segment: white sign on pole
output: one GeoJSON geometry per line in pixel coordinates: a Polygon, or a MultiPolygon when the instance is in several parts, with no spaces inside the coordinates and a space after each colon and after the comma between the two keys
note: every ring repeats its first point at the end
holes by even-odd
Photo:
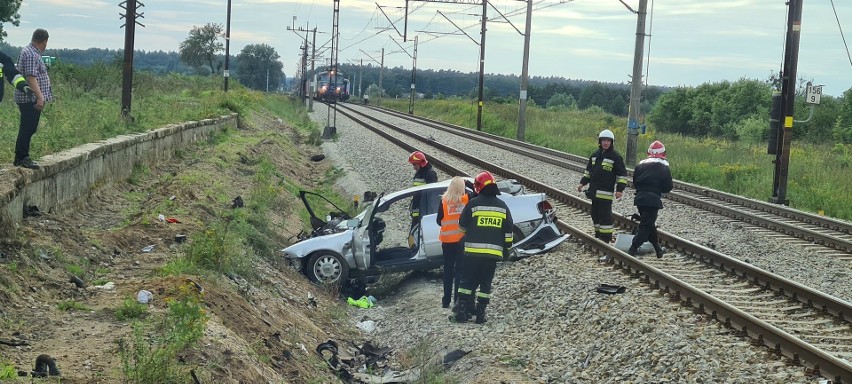
{"type": "Polygon", "coordinates": [[[822,85],[815,86],[808,86],[806,92],[806,97],[805,102],[808,104],[816,104],[816,105],[820,104],[820,100],[822,88],[822,85]]]}

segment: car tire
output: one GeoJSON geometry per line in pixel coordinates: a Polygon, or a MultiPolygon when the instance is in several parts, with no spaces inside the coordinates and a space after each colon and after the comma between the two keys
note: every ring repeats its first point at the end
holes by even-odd
{"type": "Polygon", "coordinates": [[[341,256],[331,252],[318,252],[310,257],[305,271],[309,280],[317,284],[336,285],[345,285],[349,274],[349,266],[341,256]]]}

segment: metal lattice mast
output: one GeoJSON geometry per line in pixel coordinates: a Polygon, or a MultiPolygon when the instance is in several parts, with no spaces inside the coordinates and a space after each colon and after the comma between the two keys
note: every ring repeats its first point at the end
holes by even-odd
{"type": "MultiPolygon", "coordinates": [[[[333,26],[331,42],[331,56],[329,84],[330,84],[329,88],[332,89],[336,86],[337,82],[338,68],[338,57],[339,19],[339,12],[340,0],[334,0],[333,21],[333,26]]],[[[337,102],[335,101],[327,111],[327,125],[324,131],[323,137],[329,139],[336,135],[336,122],[337,102]]]]}

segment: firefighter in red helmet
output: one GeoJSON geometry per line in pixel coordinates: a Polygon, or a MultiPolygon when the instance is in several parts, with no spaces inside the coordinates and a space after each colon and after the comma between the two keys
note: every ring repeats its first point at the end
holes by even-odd
{"type": "Polygon", "coordinates": [[[474,188],[478,196],[470,200],[463,210],[459,218],[459,226],[464,233],[464,255],[462,259],[461,274],[458,291],[458,299],[450,317],[453,322],[467,322],[472,312],[475,316],[475,322],[480,325],[486,321],[486,308],[490,301],[493,280],[497,262],[507,257],[513,243],[513,220],[506,203],[498,197],[500,193],[494,177],[488,172],[484,171],[475,176],[474,188]],[[474,309],[474,291],[476,298],[476,304],[474,309]]]}
{"type": "MultiPolygon", "coordinates": [[[[437,175],[431,164],[428,161],[424,153],[420,151],[414,151],[409,156],[408,161],[413,167],[415,171],[413,179],[413,186],[417,186],[437,182],[437,175]]],[[[410,212],[412,220],[412,227],[416,224],[418,224],[420,219],[420,196],[416,194],[412,201],[410,212]]]]}
{"type": "Polygon", "coordinates": [[[663,208],[662,201],[662,195],[671,191],[673,187],[673,181],[666,155],[666,147],[659,141],[654,141],[649,147],[647,154],[648,158],[642,161],[636,166],[633,176],[633,183],[636,191],[634,197],[634,204],[637,208],[641,217],[638,231],[634,237],[627,254],[635,256],[639,248],[645,241],[649,241],[654,248],[657,257],[661,259],[665,250],[660,246],[657,234],[656,225],[659,210],[663,208]]]}

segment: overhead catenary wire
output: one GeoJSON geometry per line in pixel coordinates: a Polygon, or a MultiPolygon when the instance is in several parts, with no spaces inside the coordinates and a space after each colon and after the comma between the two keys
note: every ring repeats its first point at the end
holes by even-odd
{"type": "Polygon", "coordinates": [[[647,48],[646,62],[645,71],[645,87],[647,87],[649,83],[649,71],[650,67],[651,47],[651,42],[653,34],[653,27],[654,5],[654,0],[651,0],[651,6],[648,30],[647,37],[648,37],[647,48]]]}
{"type": "Polygon", "coordinates": [[[830,1],[830,2],[835,16],[840,34],[847,54],[847,59],[848,57],[851,67],[852,65],[852,55],[850,55],[850,53],[849,48],[842,30],[842,28],[837,12],[835,5],[833,0],[830,1]]]}

